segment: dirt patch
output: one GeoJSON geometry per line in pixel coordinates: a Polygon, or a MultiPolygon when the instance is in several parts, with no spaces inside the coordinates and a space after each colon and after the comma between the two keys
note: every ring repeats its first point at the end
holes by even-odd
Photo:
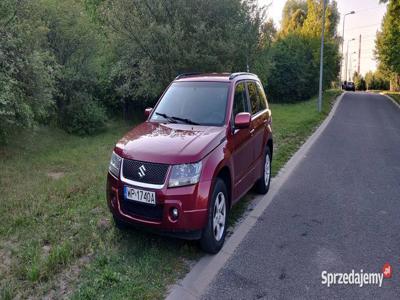
{"type": "Polygon", "coordinates": [[[83,267],[89,263],[92,257],[92,254],[86,255],[81,257],[71,266],[64,272],[60,274],[55,284],[54,288],[49,291],[44,295],[42,299],[48,300],[59,299],[69,299],[74,291],[73,287],[80,274],[83,267]]]}
{"type": "Polygon", "coordinates": [[[44,257],[48,257],[52,248],[51,245],[47,244],[43,246],[42,249],[43,255],[44,257]]]}
{"type": "Polygon", "coordinates": [[[63,172],[49,172],[48,171],[47,176],[55,180],[58,180],[65,176],[65,173],[63,172]]]}
{"type": "Polygon", "coordinates": [[[0,249],[0,274],[2,274],[4,275],[9,273],[11,266],[11,250],[4,249],[0,249]]]}
{"type": "Polygon", "coordinates": [[[0,244],[0,278],[1,278],[10,273],[11,265],[12,267],[12,252],[14,248],[15,250],[16,244],[14,241],[7,241],[0,244]]]}
{"type": "Polygon", "coordinates": [[[108,230],[112,227],[111,224],[112,226],[110,219],[106,218],[102,218],[98,220],[97,224],[97,228],[103,231],[107,231],[108,230]]]}

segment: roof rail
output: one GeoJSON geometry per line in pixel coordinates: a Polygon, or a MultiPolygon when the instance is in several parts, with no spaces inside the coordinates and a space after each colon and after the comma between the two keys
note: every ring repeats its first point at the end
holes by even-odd
{"type": "Polygon", "coordinates": [[[230,80],[233,79],[238,76],[243,75],[251,75],[256,77],[258,76],[252,73],[246,72],[235,72],[237,73],[232,73],[229,78],[230,80]]]}
{"type": "Polygon", "coordinates": [[[188,73],[183,73],[176,76],[175,80],[178,79],[185,77],[196,75],[203,74],[200,72],[190,72],[188,73]]]}

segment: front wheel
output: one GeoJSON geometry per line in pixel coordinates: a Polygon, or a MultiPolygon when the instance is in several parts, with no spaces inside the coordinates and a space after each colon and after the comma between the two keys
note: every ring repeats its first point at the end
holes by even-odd
{"type": "Polygon", "coordinates": [[[213,192],[210,201],[211,201],[208,212],[208,218],[206,227],[203,231],[202,236],[200,242],[202,248],[205,252],[213,254],[218,253],[222,247],[224,243],[226,232],[227,213],[228,209],[227,207],[228,203],[228,195],[226,187],[224,181],[218,178],[217,178],[213,192]]]}
{"type": "Polygon", "coordinates": [[[268,146],[265,153],[263,173],[261,177],[257,182],[256,185],[256,189],[258,193],[262,194],[266,194],[268,191],[270,186],[271,174],[271,168],[272,164],[271,163],[272,161],[271,152],[268,146]]]}

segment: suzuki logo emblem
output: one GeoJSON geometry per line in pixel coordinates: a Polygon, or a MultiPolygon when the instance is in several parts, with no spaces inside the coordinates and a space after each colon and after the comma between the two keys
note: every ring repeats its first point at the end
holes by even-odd
{"type": "Polygon", "coordinates": [[[144,165],[141,165],[139,168],[138,174],[140,177],[141,178],[145,176],[145,173],[146,169],[144,165]]]}

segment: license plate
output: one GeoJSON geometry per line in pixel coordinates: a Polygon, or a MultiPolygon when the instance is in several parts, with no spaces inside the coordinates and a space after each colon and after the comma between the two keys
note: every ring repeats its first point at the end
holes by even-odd
{"type": "Polygon", "coordinates": [[[155,192],[148,191],[130,187],[125,186],[124,189],[124,194],[126,199],[139,202],[156,205],[156,201],[155,192]]]}

